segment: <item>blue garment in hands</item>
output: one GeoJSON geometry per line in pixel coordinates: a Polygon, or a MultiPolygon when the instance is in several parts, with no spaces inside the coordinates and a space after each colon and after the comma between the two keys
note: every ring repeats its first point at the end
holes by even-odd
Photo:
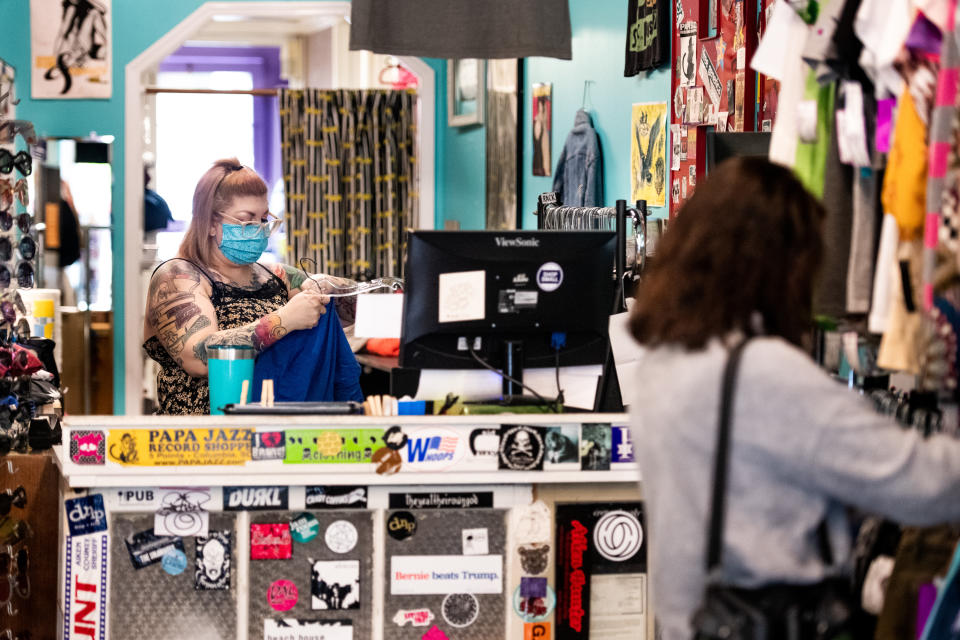
{"type": "Polygon", "coordinates": [[[363,401],[364,397],[359,384],[360,368],[346,338],[337,314],[330,305],[313,329],[293,331],[259,355],[255,365],[252,398],[259,398],[263,379],[274,379],[274,398],[276,402],[321,401],[363,401]]]}

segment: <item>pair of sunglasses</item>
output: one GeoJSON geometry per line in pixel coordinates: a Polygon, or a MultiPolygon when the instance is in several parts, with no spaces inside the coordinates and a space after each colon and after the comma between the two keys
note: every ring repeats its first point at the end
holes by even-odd
{"type": "MultiPolygon", "coordinates": [[[[15,376],[31,375],[43,368],[42,363],[35,353],[19,344],[13,343],[8,346],[0,349],[0,376],[10,375],[15,376]]],[[[0,500],[2,500],[2,494],[0,494],[0,500]]]]}
{"type": "Polygon", "coordinates": [[[24,176],[29,176],[32,172],[32,156],[26,151],[20,151],[14,154],[4,148],[0,148],[0,173],[10,174],[15,167],[17,171],[24,176]]]}
{"type": "MultiPolygon", "coordinates": [[[[5,516],[9,514],[13,506],[23,509],[27,503],[27,494],[25,488],[21,485],[14,490],[8,489],[4,492],[0,494],[0,515],[5,516]]],[[[0,574],[5,573],[2,569],[2,555],[0,555],[0,574]]]]}
{"type": "Polygon", "coordinates": [[[26,180],[22,178],[15,181],[8,179],[4,179],[0,180],[0,208],[7,209],[12,206],[15,196],[22,206],[27,207],[29,204],[29,188],[26,180]]]}
{"type": "Polygon", "coordinates": [[[8,546],[8,551],[0,553],[0,604],[10,600],[10,591],[15,591],[18,596],[24,599],[28,598],[31,590],[28,572],[29,566],[29,552],[25,546],[15,553],[17,573],[11,573],[11,562],[14,556],[12,546],[8,546]]]}
{"type": "Polygon", "coordinates": [[[14,215],[8,209],[0,210],[0,231],[11,231],[15,222],[18,229],[24,234],[29,234],[32,224],[32,218],[29,214],[25,212],[14,215]]]}
{"type": "Polygon", "coordinates": [[[32,266],[29,262],[20,262],[13,273],[6,265],[0,265],[0,289],[6,289],[10,287],[15,275],[18,288],[33,288],[35,285],[35,272],[32,266]]]}
{"type": "Polygon", "coordinates": [[[5,517],[0,523],[0,545],[7,546],[14,546],[33,536],[33,532],[31,528],[25,520],[21,520],[10,517],[5,517]]]}
{"type": "Polygon", "coordinates": [[[31,640],[31,634],[29,630],[24,630],[15,635],[11,629],[8,628],[1,632],[0,633],[0,640],[31,640]]]}
{"type": "MultiPolygon", "coordinates": [[[[29,261],[35,259],[37,252],[37,245],[33,238],[29,235],[23,235],[17,245],[17,249],[21,257],[25,260],[29,261]]],[[[4,236],[0,236],[0,261],[7,262],[13,258],[13,246],[10,237],[4,236]]]]}

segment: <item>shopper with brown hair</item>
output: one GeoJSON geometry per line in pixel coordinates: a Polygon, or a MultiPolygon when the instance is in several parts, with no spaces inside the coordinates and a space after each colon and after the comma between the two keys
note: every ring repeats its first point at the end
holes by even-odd
{"type": "Polygon", "coordinates": [[[261,352],[292,331],[315,327],[329,300],[302,271],[280,264],[270,268],[256,262],[266,248],[268,237],[281,222],[268,211],[266,184],[256,172],[233,159],[218,160],[201,178],[195,190],[192,221],[175,258],[160,265],[151,278],[144,321],[145,351],[159,364],[158,387],[160,413],[188,415],[209,413],[206,346],[220,345],[248,345],[261,352]]]}
{"type": "Polygon", "coordinates": [[[760,159],[734,159],[715,168],[678,215],[658,249],[658,261],[640,287],[631,321],[635,338],[648,349],[640,365],[640,384],[632,400],[645,496],[649,509],[653,607],[667,640],[688,639],[692,636],[690,618],[705,594],[705,550],[723,369],[731,347],[749,336],[739,370],[731,420],[732,430],[721,575],[725,583],[749,588],[775,583],[816,583],[848,557],[850,542],[845,506],[853,506],[909,524],[923,525],[960,520],[960,441],[940,435],[924,440],[918,431],[902,429],[821,371],[802,349],[812,323],[811,299],[822,250],[823,209],[788,170],[760,159]],[[834,563],[828,567],[818,544],[823,523],[829,531],[834,563]]]}

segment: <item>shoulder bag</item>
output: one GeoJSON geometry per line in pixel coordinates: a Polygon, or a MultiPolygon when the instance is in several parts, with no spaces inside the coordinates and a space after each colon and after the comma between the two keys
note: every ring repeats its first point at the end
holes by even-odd
{"type": "MultiPolygon", "coordinates": [[[[693,640],[813,640],[854,639],[851,628],[856,608],[851,593],[849,579],[831,578],[810,585],[775,584],[758,588],[738,588],[721,584],[720,575],[728,468],[730,453],[730,437],[734,395],[738,368],[747,340],[743,340],[730,352],[723,374],[721,402],[715,459],[711,511],[707,539],[706,567],[708,576],[703,602],[692,618],[693,640]]],[[[827,565],[833,564],[829,557],[829,544],[821,545],[821,552],[827,565]]]]}

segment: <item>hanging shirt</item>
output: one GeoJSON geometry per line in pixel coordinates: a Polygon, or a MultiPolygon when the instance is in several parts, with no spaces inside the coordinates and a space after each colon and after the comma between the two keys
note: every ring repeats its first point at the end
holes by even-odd
{"type": "Polygon", "coordinates": [[[669,61],[671,28],[670,3],[666,0],[656,0],[652,3],[647,0],[629,0],[626,47],[626,55],[624,77],[636,76],[640,71],[653,69],[669,61]]]}
{"type": "Polygon", "coordinates": [[[312,329],[293,331],[258,356],[255,366],[253,386],[253,397],[259,397],[263,379],[274,379],[275,402],[323,401],[363,401],[363,394],[359,384],[360,368],[346,338],[337,314],[333,312],[333,307],[329,306],[327,312],[321,315],[317,325],[312,329]]]}

